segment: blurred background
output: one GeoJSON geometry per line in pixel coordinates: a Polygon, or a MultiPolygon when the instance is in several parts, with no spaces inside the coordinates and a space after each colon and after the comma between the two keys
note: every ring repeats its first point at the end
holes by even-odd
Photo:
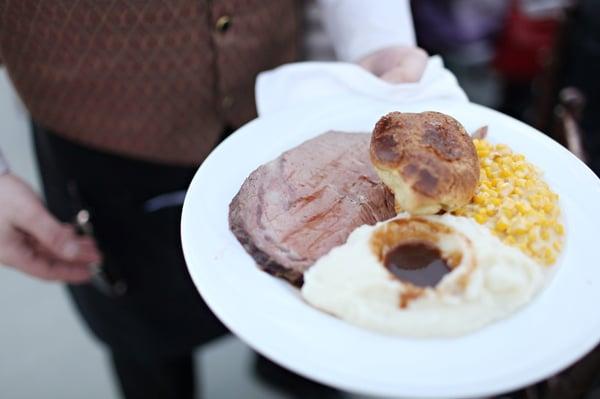
{"type": "MultiPolygon", "coordinates": [[[[597,174],[600,170],[600,114],[598,110],[600,87],[600,2],[596,0],[566,1],[556,0],[505,1],[497,0],[419,0],[413,2],[413,12],[419,45],[432,54],[442,54],[446,64],[456,75],[472,101],[500,110],[538,128],[566,146],[590,165],[597,174]]],[[[0,397],[14,399],[37,398],[114,398],[118,397],[103,351],[84,328],[61,286],[39,281],[0,266],[0,343],[0,397]]],[[[251,375],[252,352],[233,336],[215,342],[197,353],[203,398],[280,398],[285,397],[258,382],[251,375]]],[[[16,96],[4,69],[0,70],[0,145],[15,173],[24,178],[39,190],[39,179],[30,143],[28,117],[16,96]]]]}

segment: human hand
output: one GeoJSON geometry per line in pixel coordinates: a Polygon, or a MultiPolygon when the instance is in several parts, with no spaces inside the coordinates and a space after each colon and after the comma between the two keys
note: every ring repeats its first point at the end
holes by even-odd
{"type": "Polygon", "coordinates": [[[30,275],[46,280],[55,280],[73,283],[80,283],[90,279],[91,273],[89,265],[100,260],[100,254],[92,238],[77,236],[73,227],[59,222],[47,211],[36,194],[20,179],[10,173],[0,175],[0,263],[10,266],[30,275]]]}
{"type": "Polygon", "coordinates": [[[391,83],[409,83],[419,81],[422,76],[426,66],[428,58],[428,54],[423,49],[416,47],[394,46],[379,50],[364,57],[358,61],[358,64],[380,78],[391,83]]]}

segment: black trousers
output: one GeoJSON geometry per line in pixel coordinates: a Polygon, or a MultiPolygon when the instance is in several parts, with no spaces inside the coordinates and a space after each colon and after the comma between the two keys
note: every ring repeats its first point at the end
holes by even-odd
{"type": "Polygon", "coordinates": [[[104,257],[104,266],[110,273],[121,277],[127,284],[127,293],[119,297],[108,297],[90,284],[67,287],[75,304],[90,330],[110,348],[115,368],[126,398],[192,398],[194,393],[192,351],[199,346],[228,332],[209,310],[197,292],[187,272],[182,253],[179,234],[181,206],[173,206],[151,212],[145,211],[143,205],[147,200],[162,194],[186,189],[196,168],[171,167],[133,160],[96,151],[74,144],[34,125],[34,139],[47,205],[50,211],[63,221],[71,221],[82,205],[90,211],[95,235],[104,257]]]}
{"type": "MultiPolygon", "coordinates": [[[[196,168],[177,167],[154,164],[93,150],[64,139],[34,124],[33,128],[35,148],[48,209],[63,222],[70,222],[82,206],[90,211],[95,237],[104,256],[104,266],[109,273],[123,279],[127,286],[127,292],[123,296],[109,297],[90,284],[68,286],[68,290],[80,314],[93,334],[108,347],[123,395],[128,399],[186,399],[195,397],[193,353],[194,349],[228,332],[203,302],[189,277],[183,257],[179,232],[181,206],[171,206],[156,210],[145,209],[149,200],[161,195],[187,189],[196,168]]],[[[331,398],[339,396],[336,391],[300,377],[257,355],[253,370],[256,377],[289,397],[331,398]]]]}

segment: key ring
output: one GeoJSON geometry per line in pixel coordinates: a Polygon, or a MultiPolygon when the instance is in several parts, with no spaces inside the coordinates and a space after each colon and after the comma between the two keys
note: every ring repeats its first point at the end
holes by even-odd
{"type": "MultiPolygon", "coordinates": [[[[127,291],[127,284],[121,279],[119,279],[110,274],[103,266],[102,261],[92,263],[89,267],[92,274],[91,283],[102,293],[110,297],[119,297],[124,295],[127,291]]],[[[73,224],[78,234],[94,238],[93,228],[89,211],[85,209],[80,209],[76,214],[73,224]]]]}

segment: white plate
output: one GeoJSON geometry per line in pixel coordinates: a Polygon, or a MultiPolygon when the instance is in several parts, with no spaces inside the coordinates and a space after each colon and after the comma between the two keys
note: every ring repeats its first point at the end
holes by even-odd
{"type": "Polygon", "coordinates": [[[195,176],[186,197],[182,219],[183,247],[190,274],[204,299],[217,316],[238,336],[259,352],[293,371],[326,384],[357,393],[401,397],[474,397],[505,392],[539,381],[568,366],[593,348],[600,339],[600,265],[598,261],[597,241],[600,236],[600,184],[594,174],[568,151],[534,129],[509,117],[478,105],[436,102],[397,106],[391,104],[340,99],[334,103],[330,100],[250,122],[221,144],[202,165],[195,176]],[[489,140],[508,144],[542,169],[549,184],[559,194],[567,231],[566,245],[553,280],[530,304],[510,317],[466,336],[449,339],[410,339],[382,335],[356,327],[312,308],[302,301],[298,291],[286,283],[259,270],[228,228],[228,205],[246,178],[256,167],[277,157],[284,151],[329,129],[369,132],[379,117],[393,110],[406,111],[436,110],[455,116],[470,132],[483,125],[489,125],[489,140]]]}

